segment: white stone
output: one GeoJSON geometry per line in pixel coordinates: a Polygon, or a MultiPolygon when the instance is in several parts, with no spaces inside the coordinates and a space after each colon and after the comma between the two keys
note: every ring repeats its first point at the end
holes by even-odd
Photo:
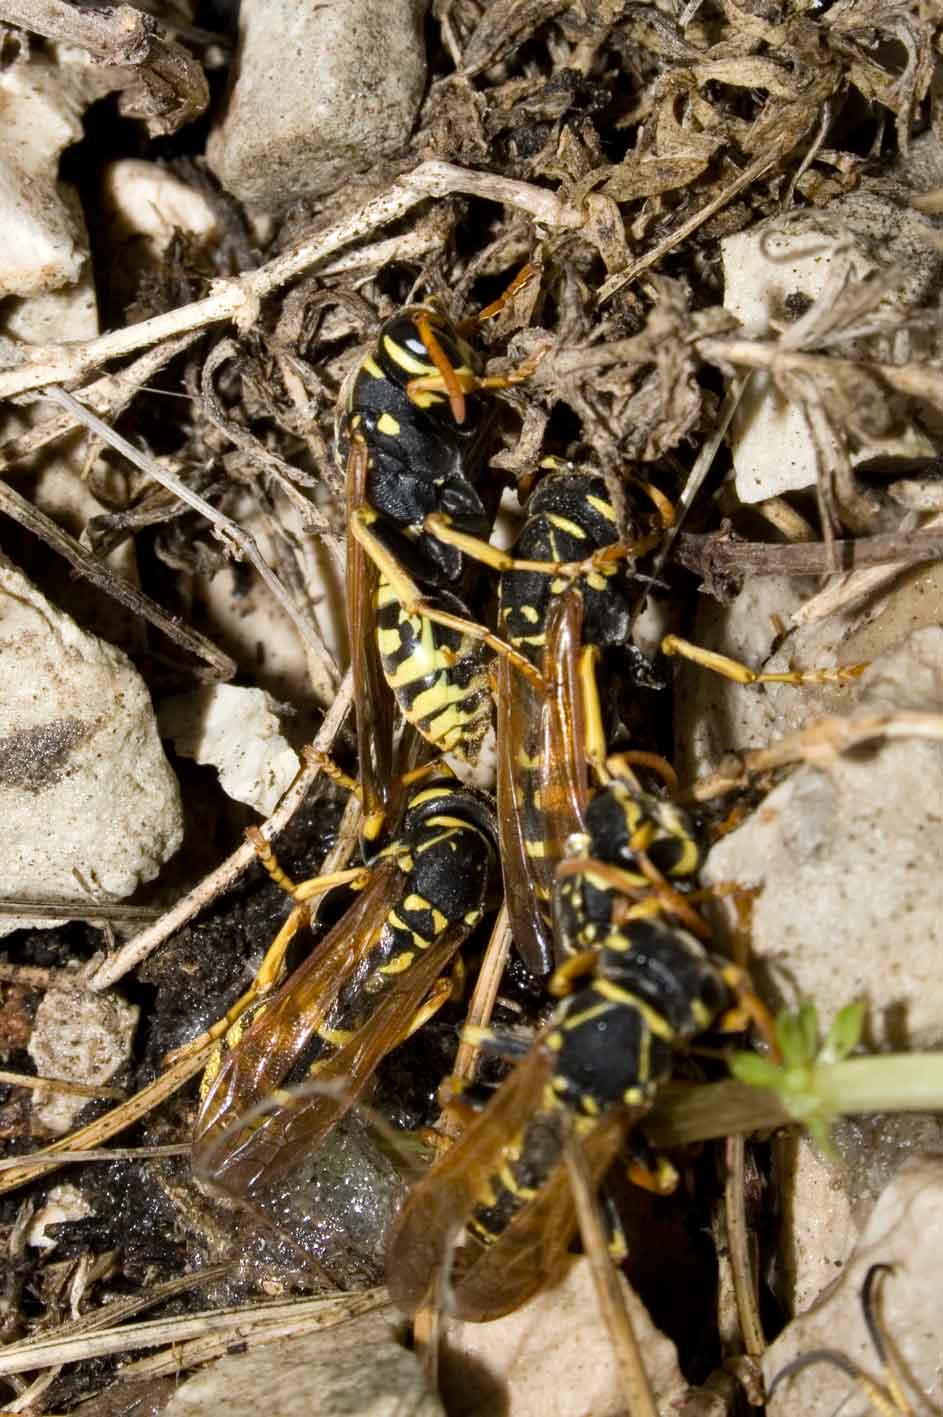
{"type": "MultiPolygon", "coordinates": [[[[128,1061],[139,1012],[138,1007],[127,1004],[118,994],[95,994],[78,989],[49,989],[44,994],[37,1009],[28,1051],[40,1075],[94,1087],[105,1086],[128,1061]]],[[[51,1089],[35,1093],[33,1111],[38,1121],[50,1131],[61,1134],[70,1130],[76,1117],[88,1103],[88,1097],[51,1089]]]]}
{"type": "MultiPolygon", "coordinates": [[[[939,988],[939,962],[943,933],[943,877],[933,864],[943,858],[943,816],[938,808],[943,775],[943,744],[915,738],[876,744],[867,752],[799,768],[772,790],[744,825],[713,846],[701,877],[706,885],[727,881],[761,888],[752,911],[752,954],[766,983],[765,994],[770,1004],[795,1006],[801,999],[814,999],[824,1021],[856,998],[869,1004],[869,1041],[875,1048],[934,1047],[943,1043],[943,996],[939,988]]],[[[872,665],[862,678],[854,712],[868,715],[894,707],[938,712],[943,699],[943,629],[922,629],[872,665]]],[[[717,908],[726,914],[734,908],[725,900],[717,908]]]]}
{"type": "Polygon", "coordinates": [[[282,205],[301,195],[333,191],[353,171],[366,169],[403,146],[413,125],[425,83],[423,28],[426,0],[347,0],[341,5],[312,0],[242,0],[238,48],[232,70],[236,78],[225,109],[207,144],[207,162],[222,184],[248,205],[282,205]]]}
{"type": "MultiPolygon", "coordinates": [[[[122,652],[82,631],[70,617],[56,608],[12,564],[0,562],[0,810],[8,846],[0,860],[0,895],[17,898],[47,897],[73,905],[78,919],[85,903],[124,899],[142,882],[153,878],[181,843],[183,823],[177,782],[161,749],[149,695],[141,678],[122,652]]],[[[0,924],[2,934],[25,922],[11,919],[0,924]]]]}
{"type": "Polygon", "coordinates": [[[161,707],[159,719],[162,734],[172,739],[178,754],[218,768],[220,785],[231,798],[253,807],[265,817],[271,813],[301,767],[297,755],[283,735],[270,698],[261,690],[218,684],[166,700],[161,707]]]}
{"type": "MultiPolygon", "coordinates": [[[[895,1271],[882,1280],[879,1308],[883,1327],[908,1376],[924,1394],[926,1405],[913,1410],[939,1411],[943,1393],[940,1354],[940,1254],[943,1247],[943,1165],[939,1158],[916,1158],[904,1164],[876,1202],[854,1254],[845,1267],[837,1284],[825,1293],[815,1307],[789,1324],[767,1351],[762,1362],[766,1384],[794,1358],[825,1348],[837,1351],[864,1370],[872,1381],[883,1383],[882,1369],[865,1326],[860,1300],[861,1288],[868,1270],[874,1264],[892,1265],[895,1271]]],[[[872,1411],[854,1380],[831,1364],[818,1363],[782,1383],[765,1409],[770,1417],[793,1417],[797,1414],[872,1411]]]]}
{"type": "MultiPolygon", "coordinates": [[[[760,339],[788,329],[794,318],[787,303],[799,297],[804,305],[815,301],[845,273],[856,282],[882,270],[904,273],[881,303],[882,310],[897,309],[902,319],[907,306],[931,303],[938,297],[943,265],[932,245],[932,222],[902,203],[895,193],[862,190],[822,208],[788,212],[722,240],[726,308],[741,321],[745,336],[760,339]]],[[[814,486],[817,479],[817,454],[801,404],[782,395],[765,371],[754,370],[733,420],[730,437],[737,493],[742,502],[753,503],[787,492],[814,486]]],[[[850,443],[853,465],[877,456],[934,457],[939,450],[932,436],[912,420],[897,432],[850,443]]]]}
{"type": "Polygon", "coordinates": [[[227,1356],[180,1384],[164,1411],[165,1417],[204,1417],[208,1413],[226,1413],[227,1417],[259,1417],[260,1412],[285,1417],[426,1417],[443,1417],[444,1410],[435,1394],[429,1391],[417,1358],[395,1341],[396,1320],[389,1309],[340,1323],[294,1339],[227,1356]]]}
{"type": "Polygon", "coordinates": [[[840,1163],[824,1157],[815,1142],[795,1128],[777,1134],[772,1142],[775,1184],[783,1212],[779,1238],[776,1293],[788,1313],[802,1313],[832,1282],[854,1248],[860,1233],[840,1163]]]}
{"type": "Polygon", "coordinates": [[[164,252],[177,230],[209,242],[219,234],[216,214],[204,195],[158,163],[135,159],[123,159],[106,165],[102,180],[102,190],[105,208],[112,225],[110,236],[113,246],[145,237],[155,253],[164,252]]]}
{"type": "Polygon", "coordinates": [[[51,1187],[44,1205],[33,1215],[26,1233],[26,1244],[45,1251],[52,1250],[59,1241],[46,1233],[47,1227],[86,1218],[94,1212],[81,1192],[69,1182],[51,1187]]]}
{"type": "Polygon", "coordinates": [[[25,295],[52,290],[77,281],[88,256],[88,242],[77,194],[58,179],[60,153],[82,136],[82,114],[89,103],[127,82],[127,70],[91,64],[73,51],[62,50],[55,59],[36,52],[3,68],[0,79],[0,210],[4,213],[0,233],[0,295],[25,295]]]}
{"type": "MultiPolygon", "coordinates": [[[[621,1417],[625,1410],[625,1393],[613,1340],[601,1316],[589,1262],[584,1258],[575,1260],[563,1282],[502,1319],[480,1324],[448,1322],[440,1362],[440,1386],[449,1412],[468,1417],[491,1417],[496,1411],[510,1417],[621,1417]]],[[[646,1309],[622,1279],[621,1287],[659,1412],[674,1412],[687,1394],[687,1385],[679,1371],[675,1345],[653,1325],[646,1309]]]]}

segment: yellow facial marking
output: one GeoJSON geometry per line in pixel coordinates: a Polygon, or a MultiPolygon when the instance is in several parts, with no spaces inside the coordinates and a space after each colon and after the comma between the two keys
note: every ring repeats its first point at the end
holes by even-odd
{"type": "Polygon", "coordinates": [[[383,342],[384,349],[392,361],[406,372],[415,376],[435,376],[438,372],[432,363],[423,362],[387,335],[383,335],[383,342]]]}
{"type": "Polygon", "coordinates": [[[400,424],[396,418],[388,412],[384,412],[377,421],[376,427],[379,432],[386,435],[394,437],[398,436],[400,432],[400,424]]]}

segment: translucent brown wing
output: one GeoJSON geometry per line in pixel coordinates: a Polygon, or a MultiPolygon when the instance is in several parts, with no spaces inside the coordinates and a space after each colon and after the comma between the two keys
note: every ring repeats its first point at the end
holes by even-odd
{"type": "MultiPolygon", "coordinates": [[[[376,594],[379,578],[377,570],[352,532],[348,530],[346,584],[348,625],[356,720],[359,772],[365,821],[368,825],[388,810],[393,771],[393,701],[384,679],[377,646],[376,625],[376,594]]],[[[352,512],[366,503],[369,456],[363,437],[352,436],[347,471],[348,528],[352,512]]]]}
{"type": "Polygon", "coordinates": [[[349,986],[373,948],[403,876],[392,858],[378,863],[367,886],[342,917],[257,1016],[235,1048],[224,1057],[203,1098],[195,1130],[193,1158],[195,1170],[208,1179],[217,1179],[238,1194],[241,1188],[228,1170],[246,1141],[237,1122],[280,1085],[298,1063],[313,1036],[334,1005],[342,988],[349,986]]]}
{"type": "Polygon", "coordinates": [[[451,1148],[411,1190],[396,1220],[387,1261],[387,1284],[394,1303],[406,1313],[412,1313],[430,1297],[440,1276],[447,1279],[456,1241],[490,1177],[499,1168],[505,1146],[514,1138],[541,1097],[542,1091],[553,1070],[554,1060],[550,1050],[538,1042],[493,1096],[485,1110],[473,1120],[451,1148]]]}
{"type": "Polygon", "coordinates": [[[405,1039],[417,1010],[468,934],[469,927],[455,924],[438,937],[407,971],[386,986],[371,1016],[350,1039],[319,1066],[314,1077],[299,1087],[296,1095],[279,1098],[279,1106],[242,1134],[226,1161],[222,1184],[239,1194],[251,1193],[280,1181],[321,1145],[331,1130],[355,1102],[384,1057],[405,1039]]]}
{"type": "MultiPolygon", "coordinates": [[[[538,1293],[560,1281],[572,1258],[571,1246],[579,1228],[566,1163],[563,1156],[532,1203],[522,1210],[491,1246],[475,1246],[475,1259],[452,1280],[450,1312],[463,1320],[479,1322],[498,1318],[524,1305],[538,1293]]],[[[641,1109],[616,1108],[606,1113],[587,1136],[574,1143],[584,1150],[593,1187],[597,1186],[617,1156],[629,1126],[641,1115],[641,1109]]]]}
{"type": "Polygon", "coordinates": [[[585,813],[589,798],[585,713],[579,672],[582,648],[582,597],[577,589],[572,588],[552,601],[547,617],[545,655],[543,673],[548,685],[548,709],[544,749],[545,765],[541,801],[545,819],[547,850],[554,869],[562,858],[566,841],[572,834],[586,832],[585,813]]]}
{"type": "MultiPolygon", "coordinates": [[[[404,1312],[411,1313],[438,1294],[448,1313],[481,1322],[514,1310],[556,1279],[567,1262],[567,1252],[577,1224],[562,1158],[533,1202],[518,1213],[499,1239],[487,1246],[471,1237],[456,1251],[462,1229],[503,1162],[508,1147],[537,1108],[554,1067],[554,1053],[540,1040],[443,1158],[412,1189],[397,1220],[387,1261],[387,1283],[392,1299],[404,1312]]],[[[621,1108],[608,1113],[584,1141],[594,1180],[598,1180],[609,1166],[635,1113],[621,1108]]]]}
{"type": "Polygon", "coordinates": [[[547,700],[530,680],[514,670],[507,659],[500,659],[497,670],[497,740],[498,744],[497,795],[500,852],[511,930],[518,949],[528,968],[537,976],[548,974],[553,965],[553,947],[550,917],[554,862],[546,858],[544,827],[539,795],[541,787],[540,766],[544,757],[543,730],[547,722],[547,700]]]}

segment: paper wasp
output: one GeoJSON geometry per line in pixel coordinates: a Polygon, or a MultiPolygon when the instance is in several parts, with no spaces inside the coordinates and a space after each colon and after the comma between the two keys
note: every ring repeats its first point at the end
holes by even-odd
{"type": "Polygon", "coordinates": [[[524,526],[510,554],[463,534],[441,514],[430,517],[426,524],[463,552],[496,568],[500,573],[498,624],[512,648],[527,657],[542,678],[537,683],[516,673],[512,663],[504,659],[498,666],[497,710],[499,827],[502,864],[514,938],[528,967],[537,975],[547,975],[555,960],[549,898],[564,842],[578,813],[576,779],[582,772],[582,743],[554,741],[547,722],[548,702],[541,683],[559,682],[567,664],[574,672],[584,645],[607,651],[619,645],[630,655],[631,607],[623,564],[628,554],[639,555],[658,538],[641,535],[641,513],[629,500],[627,489],[616,502],[603,476],[581,471],[551,456],[540,465],[544,475],[527,502],[524,526]],[[572,585],[582,597],[581,631],[548,650],[548,614],[562,592],[572,585]]]}
{"type": "MultiPolygon", "coordinates": [[[[564,648],[579,639],[580,596],[571,590],[558,599],[548,617],[548,650],[560,667],[556,682],[548,688],[550,733],[566,749],[569,763],[583,764],[583,732],[600,785],[591,799],[578,771],[561,790],[573,823],[555,883],[554,929],[563,963],[550,985],[559,992],[570,988],[532,1049],[449,1151],[412,1190],[397,1223],[388,1260],[388,1284],[394,1301],[408,1313],[431,1299],[439,1282],[444,1307],[462,1319],[487,1320],[513,1310],[554,1279],[565,1262],[576,1221],[562,1154],[568,1132],[584,1147],[593,1181],[601,1179],[621,1147],[628,1127],[645,1113],[660,1083],[670,1075],[675,1049],[709,1027],[732,1002],[740,983],[735,973],[713,962],[686,925],[697,918],[650,858],[656,847],[673,866],[695,863],[683,817],[661,814],[661,802],[642,793],[625,759],[606,759],[595,742],[593,726],[600,717],[590,676],[574,681],[564,648]],[[463,1229],[466,1242],[452,1256],[463,1229]]],[[[592,655],[582,653],[584,671],[592,655]]]]}
{"type": "MultiPolygon", "coordinates": [[[[379,854],[357,899],[319,945],[278,990],[238,1020],[230,1036],[234,1046],[207,1069],[194,1143],[194,1167],[201,1177],[240,1197],[279,1179],[318,1146],[364,1087],[378,1064],[447,998],[451,987],[442,978],[460,945],[482,916],[496,864],[494,816],[485,799],[449,779],[422,785],[412,793],[398,838],[379,854]],[[292,1100],[243,1128],[238,1120],[263,1100],[307,1076],[329,1085],[295,1106],[292,1100]]],[[[305,912],[299,904],[276,943],[283,947],[305,912]]],[[[313,882],[291,889],[301,903],[313,882]]],[[[287,882],[276,864],[269,864],[275,879],[287,882]]]]}
{"type": "Polygon", "coordinates": [[[439,750],[474,764],[491,725],[492,703],[485,651],[513,656],[524,673],[532,667],[492,633],[472,620],[461,598],[466,564],[462,552],[425,528],[428,516],[442,513],[461,534],[487,539],[492,515],[473,484],[485,458],[493,410],[478,394],[508,386],[530,376],[534,362],[501,376],[483,377],[479,360],[460,332],[497,312],[511,294],[534,276],[534,267],[525,267],[505,295],[464,326],[456,326],[433,304],[407,307],[381,326],[375,345],[354,371],[339,399],[336,446],[346,463],[348,495],[348,615],[358,726],[359,769],[365,805],[364,844],[368,852],[378,839],[386,813],[392,772],[392,725],[384,679],[406,719],[439,750]]]}

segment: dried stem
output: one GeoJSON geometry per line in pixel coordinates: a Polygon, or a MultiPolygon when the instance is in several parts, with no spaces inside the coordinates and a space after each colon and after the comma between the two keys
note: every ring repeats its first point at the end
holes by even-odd
{"type": "MultiPolygon", "coordinates": [[[[67,560],[74,570],[134,613],[140,615],[187,651],[204,660],[210,667],[199,676],[215,680],[229,680],[236,672],[235,662],[201,633],[181,623],[134,586],[116,575],[50,518],[36,508],[8,484],[0,481],[0,510],[39,537],[67,560]]],[[[83,409],[82,419],[93,416],[83,409]]]]}
{"type": "Polygon", "coordinates": [[[534,185],[433,160],[425,162],[357,210],[255,270],[236,278],[218,280],[209,297],[88,341],[64,345],[28,346],[29,354],[22,363],[0,374],[0,399],[51,384],[72,383],[108,361],[229,319],[244,329],[254,324],[260,301],[333,255],[336,251],[381,226],[396,221],[425,200],[463,194],[506,204],[529,214],[538,223],[549,228],[579,228],[584,215],[560,200],[554,193],[534,185]]]}

